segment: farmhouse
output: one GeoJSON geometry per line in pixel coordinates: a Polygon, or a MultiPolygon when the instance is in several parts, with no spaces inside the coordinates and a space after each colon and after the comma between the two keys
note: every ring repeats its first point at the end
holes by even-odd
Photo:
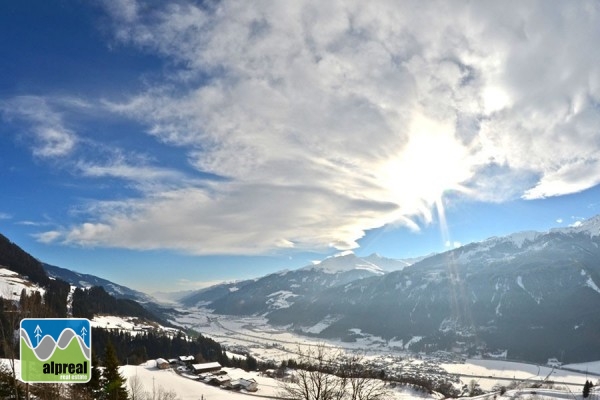
{"type": "Polygon", "coordinates": [[[218,386],[220,386],[228,384],[231,380],[231,378],[227,375],[221,375],[217,376],[213,375],[213,376],[205,380],[205,382],[211,385],[218,386]]]}
{"type": "Polygon", "coordinates": [[[181,365],[188,365],[192,364],[195,360],[195,357],[191,355],[186,355],[188,356],[179,356],[178,358],[180,366],[181,365]]]}
{"type": "Polygon", "coordinates": [[[157,360],[156,358],[156,364],[157,368],[162,369],[167,369],[170,367],[170,363],[166,360],[162,358],[158,358],[157,360]]]}
{"type": "Polygon", "coordinates": [[[563,363],[559,362],[557,358],[549,358],[547,362],[547,366],[551,367],[555,367],[556,368],[561,366],[562,364],[563,363]]]}
{"type": "Polygon", "coordinates": [[[250,392],[254,392],[258,390],[258,383],[253,379],[245,379],[241,378],[233,381],[229,382],[225,385],[226,388],[235,390],[239,390],[243,389],[250,392]]]}
{"type": "Polygon", "coordinates": [[[210,372],[217,372],[221,370],[222,366],[217,362],[211,362],[209,363],[192,364],[191,366],[192,370],[195,374],[200,374],[210,372]]]}

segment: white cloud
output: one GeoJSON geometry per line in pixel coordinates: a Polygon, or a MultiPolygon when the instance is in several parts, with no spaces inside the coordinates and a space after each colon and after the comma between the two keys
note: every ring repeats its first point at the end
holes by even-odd
{"type": "Polygon", "coordinates": [[[185,176],[185,174],[171,168],[166,168],[149,165],[147,161],[129,157],[129,159],[119,152],[115,152],[116,156],[103,162],[99,161],[88,161],[80,160],[76,162],[75,167],[78,172],[83,176],[93,178],[116,178],[131,182],[134,187],[144,192],[152,192],[167,189],[174,186],[179,186],[189,180],[190,184],[193,180],[185,176]]]}
{"type": "Polygon", "coordinates": [[[187,290],[191,289],[196,290],[214,286],[231,282],[233,281],[219,280],[214,280],[206,281],[208,280],[198,281],[194,281],[187,279],[178,279],[177,282],[178,289],[183,290],[187,290]]]}
{"type": "Polygon", "coordinates": [[[13,217],[10,214],[6,213],[4,213],[0,212],[0,220],[12,219],[11,218],[13,217]]]}
{"type": "Polygon", "coordinates": [[[33,235],[39,242],[44,243],[51,243],[55,241],[61,237],[62,233],[58,231],[47,231],[42,233],[33,235]]]}
{"type": "Polygon", "coordinates": [[[581,226],[583,222],[579,220],[578,220],[568,226],[573,227],[577,227],[581,226]]]}
{"type": "MultiPolygon", "coordinates": [[[[109,7],[115,23],[115,37],[127,45],[155,53],[169,60],[169,78],[124,101],[104,101],[107,109],[142,122],[159,142],[183,148],[195,169],[224,177],[223,181],[200,186],[189,182],[121,202],[99,204],[95,218],[65,233],[67,242],[140,248],[170,247],[197,254],[218,253],[259,253],[282,248],[353,248],[366,230],[396,223],[418,229],[413,219],[432,220],[431,207],[447,190],[485,201],[503,201],[517,197],[530,199],[574,193],[600,183],[600,132],[600,52],[592,45],[600,39],[600,10],[597,2],[516,2],[509,5],[490,2],[334,1],[256,2],[251,5],[226,0],[204,8],[186,1],[151,9],[129,0],[109,7]]],[[[131,176],[139,173],[120,163],[105,167],[86,165],[81,168],[90,176],[131,176]]],[[[153,168],[139,171],[154,177],[172,172],[153,168]]]]}
{"type": "Polygon", "coordinates": [[[46,99],[36,96],[22,96],[0,103],[0,111],[2,111],[6,118],[11,119],[16,118],[24,121],[29,127],[27,130],[29,134],[33,136],[33,140],[32,151],[34,155],[43,158],[54,158],[67,156],[73,151],[77,143],[77,135],[65,126],[61,114],[48,105],[46,99]]]}

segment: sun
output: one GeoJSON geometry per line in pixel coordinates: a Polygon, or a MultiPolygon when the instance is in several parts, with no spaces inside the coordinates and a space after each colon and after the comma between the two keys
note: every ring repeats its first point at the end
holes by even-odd
{"type": "Polygon", "coordinates": [[[463,184],[472,176],[472,170],[469,147],[456,138],[453,127],[424,118],[419,118],[413,125],[407,142],[397,155],[383,163],[378,176],[379,182],[384,189],[390,201],[398,204],[400,212],[404,215],[422,215],[427,220],[431,218],[431,209],[436,208],[440,219],[444,218],[443,199],[444,194],[449,191],[459,191],[463,192],[467,190],[463,184]]]}

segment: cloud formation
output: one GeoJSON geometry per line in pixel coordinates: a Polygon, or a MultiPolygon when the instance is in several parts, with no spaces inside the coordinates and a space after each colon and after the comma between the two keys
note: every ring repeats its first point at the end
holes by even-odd
{"type": "Polygon", "coordinates": [[[43,97],[35,96],[22,96],[0,103],[0,109],[7,119],[16,119],[24,121],[28,127],[24,130],[25,136],[29,136],[33,138],[32,150],[34,155],[39,157],[48,159],[64,157],[70,154],[77,144],[77,137],[70,129],[65,126],[62,115],[51,107],[43,97]]]}
{"type": "MultiPolygon", "coordinates": [[[[366,230],[394,223],[415,228],[414,219],[432,220],[431,207],[451,190],[481,201],[503,201],[517,197],[534,199],[577,192],[600,183],[600,54],[593,45],[600,39],[600,10],[597,2],[518,2],[497,4],[493,2],[349,1],[242,2],[222,1],[208,6],[186,1],[155,6],[131,0],[107,3],[116,39],[124,45],[162,56],[171,68],[168,77],[125,101],[105,100],[106,110],[141,122],[159,143],[183,149],[197,173],[221,177],[218,181],[200,184],[183,180],[175,187],[144,191],[140,197],[95,205],[92,218],[62,234],[67,243],[147,249],[166,247],[196,254],[255,254],[282,249],[354,248],[366,230]]],[[[67,129],[43,130],[36,125],[41,151],[48,156],[66,152],[75,144],[67,129]]],[[[105,169],[87,164],[81,166],[86,176],[132,176],[132,171],[119,163],[105,169]]],[[[172,173],[154,169],[143,172],[156,177],[172,173]]]]}

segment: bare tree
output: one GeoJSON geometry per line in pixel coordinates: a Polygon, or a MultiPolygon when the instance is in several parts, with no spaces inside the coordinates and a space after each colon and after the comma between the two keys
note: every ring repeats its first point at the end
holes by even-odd
{"type": "Polygon", "coordinates": [[[128,378],[128,389],[129,395],[131,400],[144,400],[146,397],[144,391],[144,387],[140,378],[136,375],[135,375],[128,378]]]}
{"type": "Polygon", "coordinates": [[[335,364],[335,355],[323,345],[318,345],[307,350],[298,349],[298,353],[300,357],[298,361],[298,367],[292,382],[285,382],[281,384],[282,391],[282,395],[289,399],[298,400],[342,400],[345,389],[345,380],[333,375],[336,369],[335,364]]]}
{"type": "Polygon", "coordinates": [[[153,383],[152,389],[150,392],[146,391],[141,379],[136,375],[135,375],[128,378],[128,392],[130,400],[179,400],[175,391],[165,389],[161,386],[156,387],[153,383]]]}
{"type": "Polygon", "coordinates": [[[307,351],[299,350],[300,358],[293,382],[281,382],[282,394],[285,398],[295,400],[383,400],[386,396],[387,392],[382,381],[373,378],[364,366],[362,356],[343,357],[340,351],[330,349],[323,345],[309,348],[307,351]]]}
{"type": "Polygon", "coordinates": [[[164,389],[161,385],[153,392],[151,399],[152,397],[152,400],[178,400],[178,398],[176,392],[169,390],[164,389]]]}
{"type": "Polygon", "coordinates": [[[372,371],[365,368],[364,357],[360,355],[352,355],[344,359],[340,367],[339,374],[347,382],[345,383],[347,394],[345,399],[354,400],[379,400],[387,398],[388,392],[383,381],[374,378],[372,371]]]}

